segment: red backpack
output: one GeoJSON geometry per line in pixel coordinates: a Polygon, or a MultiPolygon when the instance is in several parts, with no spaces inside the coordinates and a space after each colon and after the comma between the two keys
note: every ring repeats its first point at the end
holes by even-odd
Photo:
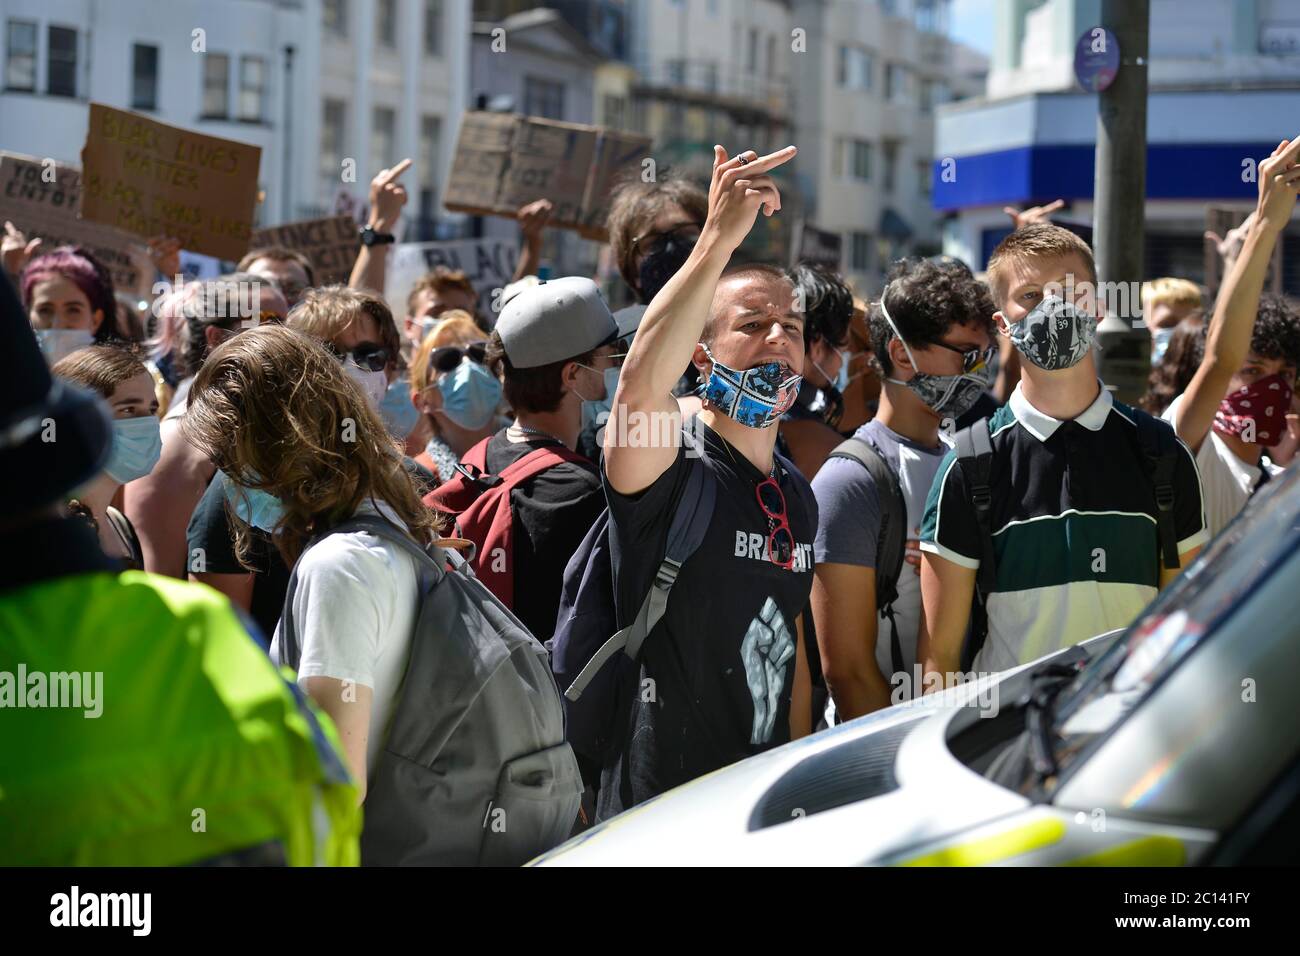
{"type": "Polygon", "coordinates": [[[471,448],[462,459],[454,476],[423,498],[424,504],[454,519],[457,535],[475,543],[476,552],[470,563],[475,573],[500,601],[513,610],[514,563],[513,558],[513,515],[510,503],[510,492],[521,483],[552,467],[567,462],[591,466],[588,459],[562,445],[549,445],[538,448],[508,466],[497,476],[486,472],[487,438],[471,448]]]}

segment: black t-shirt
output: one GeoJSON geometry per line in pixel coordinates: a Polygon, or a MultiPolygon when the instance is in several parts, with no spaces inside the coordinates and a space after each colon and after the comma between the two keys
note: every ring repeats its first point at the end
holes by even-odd
{"type": "MultiPolygon", "coordinates": [[[[712,522],[698,550],[682,565],[664,617],[643,645],[639,686],[633,692],[628,727],[603,770],[597,817],[602,820],[680,784],[789,740],[789,712],[798,646],[797,620],[808,609],[818,511],[808,483],[787,461],[782,463],[780,482],[796,547],[794,568],[785,571],[766,556],[769,523],[756,497],[756,487],[766,476],[711,429],[699,423],[703,452],[719,483],[712,522]]],[[[616,601],[621,625],[626,625],[639,609],[664,555],[672,515],[679,503],[689,468],[705,466],[689,459],[684,446],[673,465],[646,490],[630,498],[607,486],[612,533],[621,562],[616,571],[616,601]]],[[[806,639],[813,640],[811,627],[805,627],[806,639]]]]}
{"type": "MultiPolygon", "coordinates": [[[[605,507],[604,491],[595,465],[566,462],[549,468],[514,488],[510,496],[513,519],[514,601],[513,612],[539,641],[548,641],[554,634],[565,566],[605,507]]],[[[487,472],[496,475],[514,462],[541,447],[561,444],[553,439],[541,437],[522,443],[509,442],[504,428],[490,439],[486,455],[487,472]]]]}
{"type": "MultiPolygon", "coordinates": [[[[206,572],[218,574],[248,574],[248,569],[241,565],[234,552],[234,535],[225,505],[224,472],[217,471],[192,515],[187,528],[187,554],[193,558],[196,549],[202,549],[206,572]]],[[[249,558],[255,569],[249,614],[268,638],[273,634],[282,613],[290,575],[290,571],[268,533],[252,527],[249,558]]],[[[429,471],[409,457],[402,462],[415,483],[417,495],[421,497],[437,486],[437,481],[429,471]]]]}

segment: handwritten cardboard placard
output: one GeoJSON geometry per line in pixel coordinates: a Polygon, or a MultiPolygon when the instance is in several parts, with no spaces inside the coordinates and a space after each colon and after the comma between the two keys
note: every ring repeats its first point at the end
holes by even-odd
{"type": "Polygon", "coordinates": [[[259,230],[253,234],[249,249],[271,246],[279,246],[302,253],[312,262],[317,284],[347,283],[355,263],[360,245],[359,228],[351,216],[343,215],[288,223],[259,230]]]}
{"type": "Polygon", "coordinates": [[[163,235],[177,237],[186,250],[237,261],[247,250],[253,229],[261,148],[159,123],[143,116],[92,102],[87,139],[82,154],[84,180],[81,210],[84,217],[145,237],[163,235]]]}
{"type": "Polygon", "coordinates": [[[433,242],[397,244],[389,258],[386,283],[386,298],[395,315],[406,315],[407,297],[419,277],[440,265],[454,271],[463,271],[479,295],[479,312],[490,317],[494,290],[503,288],[512,281],[517,262],[518,250],[514,243],[506,240],[482,238],[433,242]]]}
{"type": "Polygon", "coordinates": [[[610,188],[618,178],[639,171],[649,151],[650,138],[603,128],[524,116],[471,111],[464,116],[444,199],[445,206],[453,211],[514,217],[521,206],[540,198],[550,199],[554,206],[548,225],[577,231],[588,238],[603,240],[610,188]]]}
{"type": "Polygon", "coordinates": [[[144,245],[134,236],[111,227],[78,219],[82,173],[75,167],[14,153],[0,152],[0,224],[9,220],[30,239],[40,238],[43,242],[39,252],[48,252],[61,245],[79,245],[85,247],[110,270],[116,290],[143,296],[148,295],[155,272],[144,245]]]}

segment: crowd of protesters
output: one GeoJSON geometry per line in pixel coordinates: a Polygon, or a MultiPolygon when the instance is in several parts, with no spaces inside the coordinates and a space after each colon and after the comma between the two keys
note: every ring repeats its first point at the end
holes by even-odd
{"type": "MultiPolygon", "coordinates": [[[[403,303],[385,298],[385,242],[363,244],[348,285],[319,285],[312,261],[288,248],[252,249],[229,275],[170,288],[145,319],[118,304],[109,273],[84,247],[44,250],[16,224],[6,224],[0,471],[0,668],[106,673],[105,723],[27,721],[31,740],[10,757],[0,825],[16,863],[375,862],[403,857],[366,811],[403,805],[459,822],[467,800],[488,828],[494,809],[516,814],[505,790],[475,791],[459,763],[434,757],[418,771],[392,767],[390,755],[450,737],[476,705],[534,714],[542,735],[576,671],[584,673],[563,703],[570,739],[504,758],[501,787],[523,786],[510,766],[542,758],[558,810],[531,852],[732,762],[971,676],[1011,668],[1130,622],[1290,461],[1300,443],[1300,316],[1295,301],[1263,291],[1271,257],[1300,190],[1300,142],[1283,142],[1260,167],[1258,207],[1221,245],[1225,277],[1211,302],[1198,284],[1172,276],[1145,283],[1141,317],[1151,338],[1151,386],[1136,408],[1120,403],[1099,376],[1095,262],[1086,242],[1049,219],[1058,204],[1012,213],[1014,227],[979,273],[949,257],[896,261],[877,295],[859,296],[833,268],[746,261],[738,251],[758,220],[783,208],[774,173],[798,151],[716,153],[705,187],[671,175],[618,187],[607,218],[610,253],[633,305],[614,312],[591,277],[536,278],[551,204],[543,198],[521,209],[520,270],[489,306],[463,274],[441,267],[418,280],[403,303]],[[519,648],[499,650],[505,620],[558,675],[483,704],[416,679],[422,639],[465,644],[464,687],[486,686],[519,648]],[[582,644],[605,606],[611,623],[589,655],[582,644]],[[9,833],[24,813],[48,820],[28,838],[9,833]],[[443,589],[446,574],[472,582],[454,604],[443,589]],[[190,825],[190,806],[208,806],[203,839],[190,825]],[[112,794],[111,809],[91,808],[85,792],[112,794]]],[[[402,162],[374,177],[367,230],[391,237],[406,201],[402,162]]],[[[162,236],[149,245],[160,275],[176,275],[178,244],[162,236]]]]}

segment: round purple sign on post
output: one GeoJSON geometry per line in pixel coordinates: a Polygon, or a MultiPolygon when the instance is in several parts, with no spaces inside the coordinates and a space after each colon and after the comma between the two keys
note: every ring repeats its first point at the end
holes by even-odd
{"type": "Polygon", "coordinates": [[[1084,31],[1076,46],[1074,65],[1075,77],[1086,92],[1100,92],[1106,90],[1114,80],[1120,66],[1120,48],[1115,33],[1099,26],[1084,31]]]}

